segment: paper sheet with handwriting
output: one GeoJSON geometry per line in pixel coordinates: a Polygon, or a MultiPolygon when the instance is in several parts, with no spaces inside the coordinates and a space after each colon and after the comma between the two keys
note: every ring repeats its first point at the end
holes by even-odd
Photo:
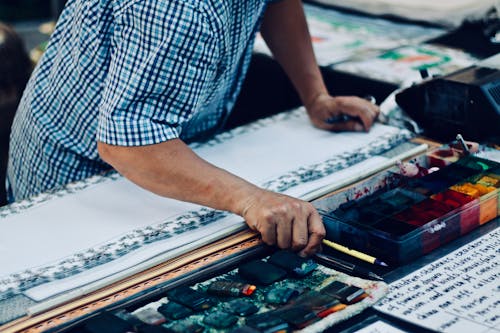
{"type": "Polygon", "coordinates": [[[391,284],[388,296],[375,306],[377,310],[427,328],[441,332],[465,332],[488,333],[500,332],[500,262],[499,258],[500,250],[500,227],[465,245],[446,256],[434,262],[391,284]]]}

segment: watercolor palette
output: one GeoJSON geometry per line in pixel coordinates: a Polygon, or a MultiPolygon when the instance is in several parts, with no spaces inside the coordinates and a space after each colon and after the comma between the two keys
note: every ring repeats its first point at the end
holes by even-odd
{"type": "Polygon", "coordinates": [[[215,276],[211,274],[201,281],[184,284],[156,292],[145,299],[133,301],[129,300],[121,305],[83,321],[66,332],[71,333],[83,332],[90,333],[110,332],[115,333],[146,333],[165,332],[176,333],[195,332],[216,333],[259,332],[295,332],[304,328],[309,332],[323,332],[326,328],[355,315],[374,304],[387,293],[387,285],[383,282],[358,279],[323,266],[310,259],[305,259],[292,252],[278,251],[265,258],[240,262],[238,267],[215,276]],[[269,271],[282,269],[284,274],[270,280],[269,271]],[[306,270],[297,275],[289,269],[298,265],[306,270]],[[243,272],[249,269],[254,270],[251,274],[243,272]],[[264,266],[268,266],[266,270],[258,270],[264,266]]]}
{"type": "MultiPolygon", "coordinates": [[[[371,179],[350,190],[351,197],[343,192],[321,200],[317,206],[323,218],[327,232],[327,239],[374,256],[392,265],[404,264],[492,220],[500,214],[499,194],[500,190],[500,163],[470,155],[458,159],[453,163],[439,164],[439,170],[418,178],[395,177],[391,172],[387,172],[387,178],[382,187],[373,186],[371,179]]],[[[425,162],[433,161],[434,155],[432,159],[427,158],[425,162]]],[[[427,163],[426,168],[435,166],[427,163]]]]}

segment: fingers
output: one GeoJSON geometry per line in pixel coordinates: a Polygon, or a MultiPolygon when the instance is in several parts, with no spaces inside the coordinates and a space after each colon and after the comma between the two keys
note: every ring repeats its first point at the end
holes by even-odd
{"type": "Polygon", "coordinates": [[[303,249],[306,245],[308,240],[307,214],[305,212],[303,206],[308,204],[299,200],[289,198],[284,196],[284,202],[274,210],[272,214],[268,214],[265,221],[261,224],[268,226],[266,228],[262,228],[262,238],[265,243],[271,245],[276,245],[282,249],[292,249],[296,251],[303,249]],[[273,230],[277,231],[273,234],[273,230]],[[289,200],[293,202],[286,202],[289,200]]]}
{"type": "MultiPolygon", "coordinates": [[[[357,97],[353,97],[341,96],[335,98],[337,111],[341,113],[349,116],[360,121],[366,131],[368,131],[371,127],[378,116],[379,112],[380,112],[378,106],[364,99],[357,97]]],[[[349,121],[344,123],[340,123],[334,124],[336,128],[345,128],[345,130],[359,129],[359,127],[356,128],[354,124],[349,124],[349,121]]]]}
{"type": "Polygon", "coordinates": [[[276,245],[282,249],[291,249],[295,251],[301,251],[301,255],[310,255],[316,252],[320,245],[325,232],[321,219],[312,204],[294,198],[279,194],[269,192],[248,210],[244,217],[251,229],[258,231],[261,235],[263,242],[269,245],[276,245]]]}
{"type": "Polygon", "coordinates": [[[310,256],[319,251],[322,241],[326,234],[326,232],[322,220],[320,216],[316,210],[313,210],[309,216],[308,223],[308,228],[309,236],[308,241],[306,247],[298,254],[305,257],[310,256]]]}
{"type": "Polygon", "coordinates": [[[276,238],[277,227],[276,229],[277,224],[272,221],[267,221],[263,223],[262,222],[262,226],[258,231],[260,232],[263,242],[269,245],[276,245],[277,241],[276,238]]]}
{"type": "Polygon", "coordinates": [[[292,227],[293,223],[291,217],[285,216],[286,217],[277,222],[277,244],[279,248],[286,249],[290,248],[292,244],[292,227]]]}
{"type": "Polygon", "coordinates": [[[312,121],[315,126],[322,129],[332,131],[369,131],[378,116],[380,112],[379,107],[367,100],[362,98],[351,96],[341,96],[337,97],[323,96],[317,100],[315,105],[308,109],[312,121]]]}
{"type": "Polygon", "coordinates": [[[292,250],[297,251],[302,250],[307,244],[309,236],[307,219],[307,215],[305,218],[300,218],[302,219],[297,218],[294,220],[293,227],[293,231],[292,250]]]}
{"type": "Polygon", "coordinates": [[[290,199],[293,201],[286,205],[286,211],[283,216],[279,221],[277,225],[277,244],[280,249],[291,249],[295,251],[302,250],[307,245],[309,237],[308,224],[308,218],[311,211],[315,211],[314,207],[309,203],[295,199],[290,199]]]}

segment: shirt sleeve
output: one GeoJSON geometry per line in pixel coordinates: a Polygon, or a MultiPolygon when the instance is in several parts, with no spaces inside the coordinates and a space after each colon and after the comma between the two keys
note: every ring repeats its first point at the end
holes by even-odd
{"type": "Polygon", "coordinates": [[[99,108],[99,116],[97,139],[108,144],[124,146],[140,146],[158,143],[179,137],[181,124],[188,120],[202,101],[206,89],[210,89],[216,75],[218,54],[216,39],[205,15],[194,5],[181,0],[155,1],[136,1],[120,14],[113,34],[110,60],[107,77],[104,82],[102,98],[99,108]]]}

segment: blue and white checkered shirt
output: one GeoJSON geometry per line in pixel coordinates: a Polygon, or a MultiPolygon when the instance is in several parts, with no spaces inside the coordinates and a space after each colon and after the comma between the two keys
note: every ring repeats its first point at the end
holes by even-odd
{"type": "Polygon", "coordinates": [[[12,199],[19,200],[63,184],[85,178],[111,168],[98,157],[97,140],[113,145],[138,146],[153,144],[176,138],[191,140],[208,136],[220,129],[233,106],[249,64],[254,39],[268,0],[70,0],[63,11],[45,53],[30,79],[12,127],[8,176],[12,199]]]}

